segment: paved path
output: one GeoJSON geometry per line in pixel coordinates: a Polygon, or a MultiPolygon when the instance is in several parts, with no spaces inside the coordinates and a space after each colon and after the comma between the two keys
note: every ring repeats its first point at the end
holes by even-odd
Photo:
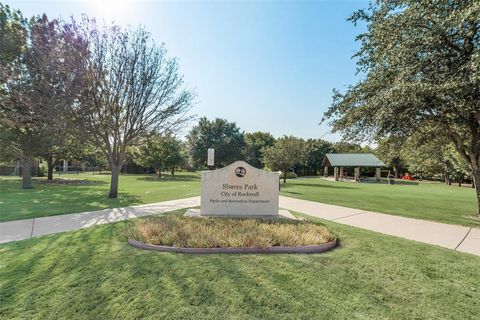
{"type": "Polygon", "coordinates": [[[426,243],[473,254],[480,256],[480,229],[416,219],[397,216],[338,206],[280,196],[280,207],[290,210],[304,213],[308,215],[348,225],[399,237],[426,243]]]}
{"type": "Polygon", "coordinates": [[[189,198],[162,202],[121,208],[106,209],[97,211],[69,214],[38,218],[12,221],[0,223],[0,243],[26,239],[33,237],[49,234],[86,228],[107,223],[111,223],[158,213],[166,212],[184,208],[194,207],[200,205],[200,197],[189,198]]]}
{"type": "MultiPolygon", "coordinates": [[[[280,208],[304,213],[308,215],[335,222],[413,240],[473,254],[480,256],[480,229],[409,218],[332,205],[280,196],[280,208]]],[[[0,223],[0,243],[26,239],[38,236],[55,233],[80,229],[102,224],[110,223],[143,216],[171,211],[178,209],[200,206],[200,197],[188,198],[150,204],[80,213],[13,221],[0,223]]]]}

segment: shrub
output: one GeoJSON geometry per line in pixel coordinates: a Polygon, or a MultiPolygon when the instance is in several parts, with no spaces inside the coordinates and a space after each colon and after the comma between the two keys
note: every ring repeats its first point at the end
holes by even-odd
{"type": "MultiPolygon", "coordinates": [[[[287,172],[287,179],[293,179],[297,178],[297,174],[295,172],[291,171],[287,172]]],[[[284,177],[284,173],[282,172],[280,176],[280,179],[283,179],[284,177]]]]}
{"type": "Polygon", "coordinates": [[[332,241],[336,238],[323,226],[311,223],[298,221],[291,221],[280,219],[266,219],[204,218],[198,218],[171,216],[153,217],[138,221],[130,232],[129,236],[134,239],[145,243],[158,245],[178,247],[210,248],[223,247],[256,247],[265,248],[275,246],[288,246],[317,245],[332,241]]]}
{"type": "Polygon", "coordinates": [[[48,168],[47,170],[47,165],[43,163],[40,163],[39,167],[38,165],[37,177],[45,177],[47,174],[48,168]]]}

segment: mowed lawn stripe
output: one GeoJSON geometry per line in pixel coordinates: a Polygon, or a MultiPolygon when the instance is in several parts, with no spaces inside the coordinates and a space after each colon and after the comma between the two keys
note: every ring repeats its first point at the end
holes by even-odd
{"type": "Polygon", "coordinates": [[[89,211],[109,208],[113,208],[185,198],[199,195],[200,191],[199,175],[194,173],[177,173],[174,177],[168,175],[160,179],[155,175],[121,175],[119,185],[119,199],[107,199],[110,175],[97,175],[87,174],[62,176],[61,178],[78,181],[83,184],[47,184],[42,182],[46,178],[38,178],[34,180],[34,189],[24,190],[20,189],[20,178],[0,177],[0,222],[23,219],[89,211]]]}
{"type": "Polygon", "coordinates": [[[285,196],[365,210],[428,220],[474,227],[480,227],[480,219],[475,218],[476,202],[474,189],[466,187],[449,186],[439,183],[415,183],[391,185],[370,183],[336,182],[324,180],[320,178],[291,179],[285,184],[281,184],[281,194],[285,196]]]}

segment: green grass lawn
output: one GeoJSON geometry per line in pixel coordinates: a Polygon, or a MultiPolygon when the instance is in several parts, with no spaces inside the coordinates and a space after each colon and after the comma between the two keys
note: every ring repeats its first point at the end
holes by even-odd
{"type": "Polygon", "coordinates": [[[281,184],[281,194],[286,196],[349,207],[415,218],[475,227],[480,227],[480,219],[475,219],[476,205],[475,192],[473,188],[450,186],[439,183],[422,183],[389,185],[383,184],[367,183],[334,182],[316,178],[288,180],[287,184],[281,184]]]}
{"type": "Polygon", "coordinates": [[[327,222],[326,226],[338,236],[341,242],[341,246],[325,254],[303,255],[190,255],[142,251],[126,244],[126,232],[133,222],[129,221],[0,245],[0,319],[276,319],[480,319],[480,257],[327,222]]]}
{"type": "Polygon", "coordinates": [[[189,197],[199,195],[200,189],[200,179],[198,174],[192,173],[178,173],[174,176],[167,175],[160,180],[156,175],[121,175],[119,181],[119,192],[118,199],[107,199],[110,180],[110,175],[72,174],[60,177],[62,178],[85,180],[89,184],[69,185],[54,184],[50,185],[40,183],[46,178],[34,178],[34,189],[26,190],[20,189],[21,183],[20,178],[0,177],[0,222],[13,220],[80,212],[142,204],[189,197]]]}
{"type": "MultiPolygon", "coordinates": [[[[33,190],[21,190],[19,178],[0,177],[0,222],[13,220],[126,206],[196,196],[200,194],[200,176],[194,173],[179,173],[173,177],[168,175],[159,180],[155,175],[124,175],[120,176],[119,198],[114,200],[107,198],[110,175],[67,175],[71,179],[83,179],[90,183],[85,185],[46,185],[38,182],[45,178],[36,179],[33,190]]],[[[480,220],[473,217],[476,208],[475,194],[473,189],[464,187],[448,186],[438,183],[425,183],[393,185],[366,183],[332,182],[317,178],[287,180],[287,184],[282,183],[281,195],[373,211],[466,226],[480,227],[480,220]]]]}

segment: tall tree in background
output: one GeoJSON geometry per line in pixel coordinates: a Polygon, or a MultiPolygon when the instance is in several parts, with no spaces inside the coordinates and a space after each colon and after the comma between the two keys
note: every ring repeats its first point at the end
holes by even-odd
{"type": "Polygon", "coordinates": [[[305,169],[306,174],[317,175],[319,171],[322,167],[322,163],[325,155],[333,150],[332,144],[324,140],[320,139],[308,139],[305,144],[306,158],[304,165],[301,167],[305,169]]]}
{"type": "MultiPolygon", "coordinates": [[[[448,171],[449,178],[448,180],[448,184],[451,184],[451,179],[456,179],[459,187],[461,185],[465,178],[472,178],[472,182],[473,180],[472,173],[468,165],[460,156],[452,146],[447,146],[447,148],[444,148],[446,160],[445,161],[447,165],[446,167],[448,171]]],[[[475,184],[473,183],[472,187],[475,187],[475,184]]]]}
{"type": "Polygon", "coordinates": [[[191,130],[187,137],[187,147],[193,166],[198,168],[207,166],[207,152],[208,148],[215,148],[215,168],[223,167],[228,165],[235,161],[244,159],[244,147],[245,149],[244,133],[237,126],[234,122],[229,122],[224,119],[217,118],[211,122],[205,117],[200,119],[198,124],[191,130]]]}
{"type": "Polygon", "coordinates": [[[34,157],[40,155],[48,146],[58,132],[57,128],[66,126],[63,116],[67,107],[75,102],[79,95],[82,79],[80,62],[84,53],[82,43],[66,31],[59,20],[49,20],[45,15],[33,18],[27,23],[18,12],[11,12],[8,7],[0,6],[0,12],[1,41],[6,47],[0,47],[0,81],[2,85],[0,92],[0,107],[2,118],[2,131],[8,133],[7,150],[15,154],[21,161],[23,166],[22,175],[22,188],[31,188],[31,168],[34,157]]]}
{"type": "Polygon", "coordinates": [[[286,184],[287,174],[294,165],[300,163],[304,163],[306,156],[306,149],[305,140],[291,136],[284,136],[284,137],[277,139],[273,146],[267,147],[262,150],[263,156],[263,160],[269,168],[275,171],[279,170],[283,172],[284,182],[286,184]]]}
{"type": "Polygon", "coordinates": [[[409,136],[419,128],[427,126],[452,142],[458,152],[471,169],[475,182],[478,205],[478,216],[480,213],[480,1],[466,0],[415,1],[411,0],[389,1],[378,0],[367,10],[361,10],[354,13],[350,19],[354,22],[367,22],[368,31],[358,36],[362,48],[357,54],[359,71],[366,74],[365,78],[342,94],[336,91],[333,104],[325,115],[325,119],[331,119],[334,129],[342,132],[347,139],[377,139],[391,135],[400,136],[409,136]]]}
{"type": "Polygon", "coordinates": [[[361,145],[356,143],[351,143],[343,141],[341,141],[333,144],[333,151],[337,153],[360,153],[364,151],[361,145]]]}
{"type": "Polygon", "coordinates": [[[163,170],[170,170],[171,174],[174,176],[175,168],[181,165],[185,162],[184,156],[182,153],[182,142],[173,135],[171,134],[165,134],[163,135],[155,134],[145,139],[144,143],[135,149],[133,153],[135,163],[146,168],[152,167],[157,171],[159,179],[163,170]]]}
{"type": "Polygon", "coordinates": [[[164,45],[156,45],[148,32],[141,28],[131,29],[124,29],[117,25],[103,26],[98,25],[93,21],[85,18],[79,23],[72,21],[70,29],[87,42],[90,55],[86,61],[86,89],[81,102],[73,111],[73,115],[83,130],[86,138],[100,149],[104,150],[112,171],[109,198],[117,198],[119,174],[125,160],[125,149],[138,138],[150,132],[161,132],[174,129],[189,119],[187,113],[191,106],[194,97],[193,93],[183,88],[183,78],[179,71],[177,60],[168,58],[164,45]]]}
{"type": "Polygon", "coordinates": [[[389,136],[391,137],[381,139],[378,141],[378,145],[376,149],[375,148],[375,153],[378,157],[381,160],[385,163],[387,167],[391,167],[393,169],[395,178],[398,178],[399,172],[405,165],[401,155],[403,139],[398,138],[393,136],[389,136]]]}
{"type": "Polygon", "coordinates": [[[244,137],[245,141],[245,160],[251,165],[257,168],[263,168],[263,164],[261,160],[262,156],[261,150],[266,147],[272,146],[276,140],[270,133],[257,131],[252,133],[246,133],[244,137]]]}
{"type": "Polygon", "coordinates": [[[436,139],[432,137],[429,139],[425,139],[425,137],[420,134],[414,134],[403,143],[403,147],[400,151],[400,159],[404,160],[408,167],[409,172],[421,177],[422,180],[425,177],[432,177],[437,174],[441,174],[444,176],[448,174],[446,162],[447,158],[445,152],[447,145],[444,139],[436,139]]]}

